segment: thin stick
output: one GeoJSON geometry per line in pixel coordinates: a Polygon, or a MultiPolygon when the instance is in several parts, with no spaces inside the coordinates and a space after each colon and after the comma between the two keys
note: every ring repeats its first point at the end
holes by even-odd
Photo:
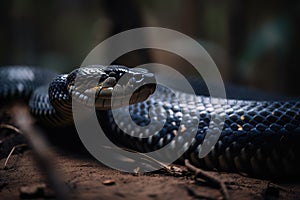
{"type": "Polygon", "coordinates": [[[20,128],[24,134],[28,141],[30,146],[31,146],[37,163],[42,171],[44,172],[49,183],[52,187],[56,194],[56,198],[61,199],[67,199],[66,188],[65,184],[61,181],[61,174],[57,171],[58,167],[55,166],[55,159],[49,146],[43,136],[42,131],[38,127],[34,125],[34,120],[30,114],[27,106],[13,106],[12,109],[13,116],[17,124],[20,128]]]}
{"type": "Polygon", "coordinates": [[[14,146],[11,150],[5,161],[3,168],[5,169],[7,166],[7,164],[10,158],[14,152],[16,148],[24,147],[28,145],[26,144],[21,144],[14,146]]]}
{"type": "Polygon", "coordinates": [[[230,200],[229,195],[225,182],[212,175],[205,171],[192,165],[189,161],[190,160],[185,159],[185,165],[187,168],[195,173],[195,179],[200,178],[201,178],[207,181],[217,185],[221,188],[221,191],[225,200],[230,200]]]}
{"type": "Polygon", "coordinates": [[[274,187],[281,190],[286,192],[290,192],[291,190],[287,188],[274,183],[270,182],[269,181],[267,186],[268,188],[273,186],[274,187]]]}
{"type": "MultiPolygon", "coordinates": [[[[150,162],[152,162],[152,164],[156,164],[157,165],[161,168],[165,170],[170,173],[172,173],[172,171],[167,167],[169,166],[165,164],[148,155],[145,154],[131,149],[126,148],[122,148],[122,150],[125,150],[140,155],[140,159],[143,160],[150,162]]],[[[121,151],[121,149],[111,147],[107,146],[103,148],[110,149],[117,151],[121,151]]]]}
{"type": "Polygon", "coordinates": [[[15,133],[23,134],[21,130],[16,127],[9,124],[0,124],[0,129],[7,129],[17,132],[15,133]]]}

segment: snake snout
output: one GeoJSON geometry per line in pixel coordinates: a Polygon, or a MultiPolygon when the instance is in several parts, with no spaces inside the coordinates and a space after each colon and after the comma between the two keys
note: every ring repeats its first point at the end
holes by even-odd
{"type": "Polygon", "coordinates": [[[131,96],[130,100],[130,104],[133,104],[144,101],[151,95],[153,94],[156,88],[156,83],[155,76],[154,74],[147,71],[147,70],[142,69],[141,68],[140,73],[134,74],[129,82],[133,82],[133,86],[136,90],[134,92],[131,96]]]}
{"type": "Polygon", "coordinates": [[[129,79],[128,84],[132,84],[137,90],[139,92],[144,90],[148,90],[151,91],[151,95],[153,93],[156,87],[156,83],[155,76],[154,74],[145,69],[137,68],[136,67],[133,71],[132,77],[129,79]]]}
{"type": "MultiPolygon", "coordinates": [[[[113,98],[118,99],[115,102],[121,102],[119,106],[118,103],[117,103],[117,107],[122,106],[126,106],[127,103],[128,105],[128,100],[124,100],[129,98],[129,104],[134,104],[146,100],[150,95],[154,93],[156,87],[156,83],[155,76],[154,74],[145,69],[139,68],[131,68],[133,69],[126,68],[129,70],[120,76],[118,76],[118,71],[116,70],[114,71],[117,83],[116,84],[113,89],[113,98]]],[[[121,68],[122,71],[125,68],[121,68]]]]}

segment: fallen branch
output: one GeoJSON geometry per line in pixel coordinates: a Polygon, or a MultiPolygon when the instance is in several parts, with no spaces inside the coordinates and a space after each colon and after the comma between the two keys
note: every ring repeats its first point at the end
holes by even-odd
{"type": "MultiPolygon", "coordinates": [[[[55,166],[55,159],[49,146],[46,141],[43,137],[42,131],[34,124],[34,120],[30,114],[27,106],[25,105],[23,106],[17,105],[11,108],[13,118],[22,131],[22,132],[27,139],[33,151],[36,161],[40,168],[45,174],[48,181],[52,188],[55,192],[56,198],[61,199],[67,199],[66,189],[67,189],[61,179],[61,174],[57,171],[58,167],[55,166]]],[[[7,128],[12,128],[9,126],[4,126],[7,128]]]]}
{"type": "Polygon", "coordinates": [[[223,196],[225,200],[230,200],[229,195],[225,182],[205,171],[192,165],[189,161],[190,160],[185,159],[185,165],[187,168],[195,173],[195,180],[197,180],[197,178],[201,178],[208,182],[212,183],[219,186],[223,195],[223,196]]]}

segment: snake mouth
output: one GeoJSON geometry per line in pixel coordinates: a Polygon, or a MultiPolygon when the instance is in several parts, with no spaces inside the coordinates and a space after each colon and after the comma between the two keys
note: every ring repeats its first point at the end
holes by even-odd
{"type": "Polygon", "coordinates": [[[118,94],[117,95],[113,94],[115,89],[113,88],[102,89],[99,95],[96,95],[95,102],[95,108],[99,110],[105,110],[113,108],[117,108],[133,104],[144,101],[153,93],[155,89],[155,85],[151,84],[147,85],[144,85],[133,92],[133,94],[126,94],[127,89],[125,88],[124,88],[120,90],[118,88],[118,94]]]}
{"type": "Polygon", "coordinates": [[[130,69],[123,66],[110,66],[108,67],[98,66],[91,68],[90,66],[87,68],[81,68],[75,72],[75,75],[70,75],[72,79],[69,83],[69,90],[71,93],[73,99],[89,107],[94,107],[98,110],[105,110],[113,108],[116,108],[141,102],[147,99],[150,95],[154,93],[156,87],[154,74],[145,69],[135,68],[130,69]],[[75,84],[75,76],[79,83],[75,84]],[[97,79],[98,84],[93,86],[93,85],[97,79]]]}

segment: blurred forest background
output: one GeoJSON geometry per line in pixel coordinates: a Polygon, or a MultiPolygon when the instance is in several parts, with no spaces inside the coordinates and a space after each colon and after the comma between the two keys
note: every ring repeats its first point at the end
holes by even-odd
{"type": "MultiPolygon", "coordinates": [[[[147,26],[156,26],[174,29],[188,35],[203,45],[215,61],[225,81],[289,95],[300,95],[300,82],[299,78],[300,72],[300,38],[300,0],[268,0],[264,1],[236,0],[219,1],[215,0],[153,0],[149,1],[127,0],[54,0],[48,1],[26,0],[2,0],[0,7],[0,65],[35,65],[47,68],[51,68],[63,72],[69,71],[79,66],[88,53],[97,45],[111,35],[133,28],[147,26]]],[[[133,56],[126,57],[118,62],[132,66],[153,60],[177,66],[180,62],[174,63],[173,55],[163,52],[155,53],[150,56],[144,52],[140,52],[140,58],[133,56]]]]}

